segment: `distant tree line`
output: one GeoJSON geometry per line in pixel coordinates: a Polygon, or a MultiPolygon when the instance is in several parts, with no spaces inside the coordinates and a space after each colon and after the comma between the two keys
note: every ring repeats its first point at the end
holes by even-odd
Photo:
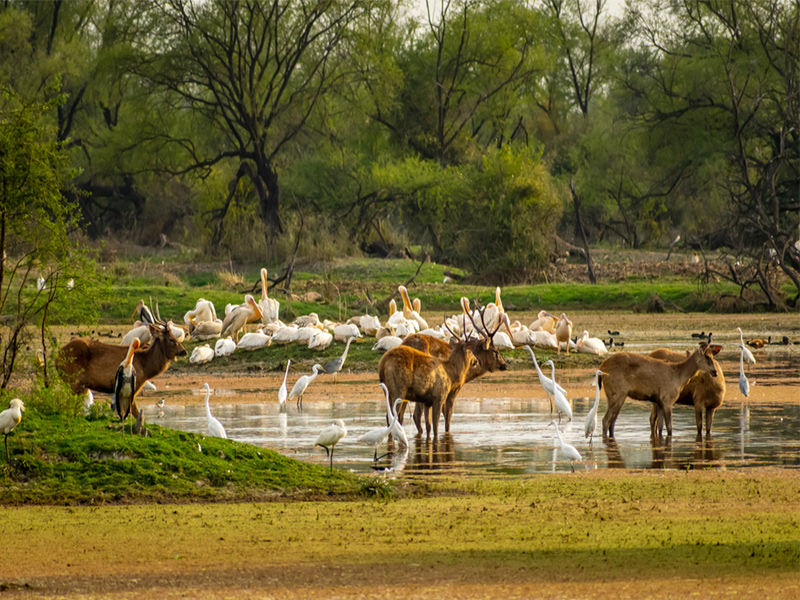
{"type": "Polygon", "coordinates": [[[721,250],[730,267],[715,274],[760,290],[770,305],[780,303],[773,281],[778,271],[800,287],[800,0],[630,0],[622,14],[611,14],[606,0],[431,0],[422,6],[410,0],[79,0],[44,2],[7,0],[0,8],[0,86],[22,101],[43,95],[55,141],[66,151],[75,178],[61,190],[66,201],[78,207],[82,230],[91,238],[114,236],[145,244],[173,244],[273,264],[288,261],[293,253],[366,252],[388,255],[413,245],[435,260],[463,267],[480,280],[507,283],[538,280],[561,247],[607,244],[635,248],[667,247],[676,235],[695,251],[721,250]]]}

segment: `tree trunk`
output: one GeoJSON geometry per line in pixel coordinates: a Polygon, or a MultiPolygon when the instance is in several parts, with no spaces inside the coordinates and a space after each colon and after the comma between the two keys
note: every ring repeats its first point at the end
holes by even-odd
{"type": "Polygon", "coordinates": [[[593,269],[593,262],[589,250],[588,241],[582,216],[582,206],[581,199],[576,192],[574,182],[574,178],[570,182],[570,187],[576,218],[576,223],[583,242],[587,265],[589,279],[591,284],[597,284],[593,269]]]}

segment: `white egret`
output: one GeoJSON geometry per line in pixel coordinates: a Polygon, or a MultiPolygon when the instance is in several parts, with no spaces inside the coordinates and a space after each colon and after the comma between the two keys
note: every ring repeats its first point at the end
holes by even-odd
{"type": "Polygon", "coordinates": [[[323,369],[321,365],[316,364],[312,367],[313,375],[305,375],[300,377],[295,383],[287,399],[297,398],[296,402],[299,409],[302,407],[302,398],[308,386],[323,369]]]}
{"type": "Polygon", "coordinates": [[[286,401],[288,396],[287,383],[288,374],[291,362],[291,358],[287,360],[287,365],[285,374],[284,379],[279,389],[278,394],[278,398],[280,407],[283,407],[286,401]]]}
{"type": "Polygon", "coordinates": [[[545,365],[549,364],[551,367],[551,377],[554,383],[553,397],[556,408],[559,413],[559,422],[560,422],[562,413],[567,415],[569,421],[572,420],[573,413],[569,402],[562,388],[555,383],[555,370],[553,360],[548,360],[545,365]]]}
{"type": "Polygon", "coordinates": [[[567,391],[545,375],[540,368],[533,351],[529,345],[524,346],[531,355],[539,380],[547,395],[550,402],[551,414],[553,409],[553,402],[552,395],[556,385],[564,394],[567,391]]]}
{"type": "Polygon", "coordinates": [[[388,414],[389,419],[395,418],[390,426],[392,438],[397,441],[400,446],[408,448],[409,444],[407,435],[403,426],[397,417],[398,414],[397,409],[401,402],[400,398],[396,399],[394,407],[392,407],[390,400],[388,388],[382,382],[380,385],[384,390],[388,414]]]}
{"type": "MultiPolygon", "coordinates": [[[[739,384],[739,388],[741,392],[745,398],[749,397],[750,385],[748,380],[744,372],[743,363],[744,365],[744,352],[742,351],[740,353],[740,363],[739,384]]],[[[742,346],[739,350],[743,350],[742,346]]]]}
{"type": "Polygon", "coordinates": [[[214,437],[227,438],[226,432],[222,424],[211,414],[209,401],[211,393],[210,385],[206,382],[202,388],[206,391],[205,402],[205,406],[208,425],[208,435],[214,437]]]}
{"type": "Polygon", "coordinates": [[[23,401],[19,398],[15,398],[10,401],[10,407],[0,412],[0,431],[4,436],[4,441],[6,453],[6,457],[7,463],[9,458],[7,440],[8,436],[21,421],[22,413],[25,409],[23,401]]]}
{"type": "Polygon", "coordinates": [[[584,437],[590,439],[590,444],[593,442],[593,435],[597,427],[598,421],[597,414],[600,397],[600,378],[602,374],[602,370],[597,370],[595,374],[595,378],[596,396],[594,404],[587,415],[585,423],[585,433],[584,437]]]}
{"type": "Polygon", "coordinates": [[[330,458],[330,468],[332,473],[332,462],[334,449],[337,443],[347,435],[347,430],[344,421],[338,418],[333,424],[326,427],[321,431],[314,445],[323,447],[330,458]]]}
{"type": "Polygon", "coordinates": [[[744,362],[748,364],[756,364],[756,360],[754,356],[750,350],[745,346],[743,338],[743,334],[741,328],[737,327],[737,331],[739,332],[740,336],[740,346],[742,353],[744,362]]]}
{"type": "Polygon", "coordinates": [[[89,415],[91,411],[91,407],[95,404],[93,393],[90,389],[87,389],[84,398],[82,411],[84,415],[89,415]]]}
{"type": "Polygon", "coordinates": [[[569,461],[572,472],[575,472],[573,461],[581,461],[582,457],[576,448],[563,440],[562,436],[559,430],[558,425],[555,420],[551,420],[550,425],[554,426],[562,455],[569,461]]]}
{"type": "Polygon", "coordinates": [[[46,281],[44,277],[40,276],[37,279],[37,289],[38,291],[42,291],[45,289],[46,285],[46,281]]]}
{"type": "Polygon", "coordinates": [[[374,448],[374,461],[378,461],[377,452],[377,446],[387,439],[398,419],[398,408],[401,403],[409,401],[406,399],[397,398],[395,402],[392,419],[390,425],[374,428],[361,435],[357,440],[360,443],[374,448]]]}

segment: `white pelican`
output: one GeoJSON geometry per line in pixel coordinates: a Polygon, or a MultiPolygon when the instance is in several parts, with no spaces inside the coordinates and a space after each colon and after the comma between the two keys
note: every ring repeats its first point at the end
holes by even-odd
{"type": "Polygon", "coordinates": [[[295,383],[287,399],[297,398],[296,402],[298,407],[302,408],[302,398],[308,386],[322,370],[322,366],[316,363],[312,368],[314,374],[301,376],[295,383]]]}
{"type": "Polygon", "coordinates": [[[232,308],[230,312],[225,316],[220,337],[225,337],[229,336],[234,337],[238,341],[240,333],[247,323],[263,318],[261,309],[254,299],[252,295],[248,294],[245,297],[245,303],[239,306],[232,308]]]}
{"type": "Polygon", "coordinates": [[[397,336],[393,336],[385,336],[377,340],[375,344],[373,345],[372,350],[375,351],[385,352],[402,344],[403,339],[397,336]]]}
{"type": "Polygon", "coordinates": [[[333,424],[326,427],[321,431],[314,445],[325,448],[326,454],[330,456],[330,468],[332,473],[333,452],[337,443],[347,435],[347,430],[344,421],[338,418],[333,424]]]}
{"type": "Polygon", "coordinates": [[[201,364],[209,362],[215,357],[215,352],[208,343],[204,345],[195,347],[190,357],[189,362],[193,364],[201,364]]]}
{"type": "Polygon", "coordinates": [[[345,343],[349,338],[361,338],[363,337],[357,325],[353,324],[341,324],[334,327],[333,335],[335,340],[345,343]]]}
{"type": "Polygon", "coordinates": [[[176,339],[179,342],[183,342],[186,335],[186,331],[183,327],[177,326],[170,320],[168,323],[168,327],[171,333],[176,339]]]}
{"type": "Polygon", "coordinates": [[[6,461],[8,462],[9,456],[8,452],[7,439],[9,435],[21,421],[22,413],[25,409],[23,401],[19,398],[15,398],[10,401],[10,407],[0,412],[0,431],[4,436],[4,440],[6,455],[6,461]]]}
{"type": "Polygon", "coordinates": [[[585,425],[585,433],[584,437],[590,439],[590,445],[592,442],[594,433],[597,427],[598,420],[597,415],[600,397],[600,378],[602,374],[602,370],[597,370],[595,374],[595,378],[596,396],[595,401],[586,418],[585,425]]]}
{"type": "Polygon", "coordinates": [[[572,472],[575,472],[573,461],[581,461],[582,459],[581,455],[575,447],[569,444],[564,441],[558,427],[558,425],[555,420],[551,420],[550,425],[554,426],[562,455],[569,461],[572,472]]]}
{"type": "Polygon", "coordinates": [[[572,323],[564,313],[562,313],[560,318],[556,324],[556,332],[555,330],[558,345],[557,352],[560,355],[561,343],[567,343],[566,354],[569,355],[571,337],[572,335],[572,323]]]}
{"type": "Polygon", "coordinates": [[[264,324],[267,324],[275,322],[279,319],[279,314],[280,304],[276,299],[268,297],[267,272],[267,268],[262,268],[260,272],[262,285],[262,293],[261,298],[258,303],[261,309],[261,319],[264,324]]]}
{"type": "Polygon", "coordinates": [[[188,329],[192,329],[200,323],[212,321],[216,321],[217,317],[215,308],[213,302],[206,300],[203,298],[199,298],[196,302],[194,309],[186,312],[184,316],[184,322],[188,329]]]}
{"type": "Polygon", "coordinates": [[[207,420],[208,435],[213,437],[226,438],[227,440],[227,435],[225,429],[218,419],[212,416],[210,409],[209,401],[211,393],[210,385],[206,382],[203,387],[206,392],[205,401],[205,405],[207,420]]]}
{"type": "Polygon", "coordinates": [[[537,319],[533,321],[529,327],[529,329],[534,331],[541,327],[542,330],[555,335],[555,327],[557,319],[545,310],[541,310],[537,315],[537,319]]]}
{"type": "Polygon", "coordinates": [[[291,323],[299,328],[306,327],[317,327],[321,325],[321,322],[317,313],[312,312],[307,315],[302,315],[296,318],[291,323]]]}
{"type": "Polygon", "coordinates": [[[297,332],[294,341],[299,345],[308,346],[310,342],[317,334],[321,333],[321,329],[315,326],[302,326],[297,329],[297,332]]]}
{"type": "Polygon", "coordinates": [[[309,349],[321,351],[327,349],[331,344],[334,338],[332,334],[326,331],[319,330],[309,341],[308,345],[309,349]]]}
{"type": "Polygon", "coordinates": [[[216,320],[199,322],[194,328],[191,335],[192,339],[201,340],[205,340],[217,338],[220,336],[223,325],[223,321],[217,318],[216,320]]]}
{"type": "Polygon", "coordinates": [[[236,349],[237,345],[230,336],[218,339],[215,345],[214,352],[217,357],[226,356],[231,355],[236,349]]]}
{"type": "Polygon", "coordinates": [[[600,355],[605,355],[608,351],[604,343],[601,339],[594,337],[590,338],[587,330],[584,330],[581,338],[576,343],[578,353],[586,353],[600,355]]]}
{"type": "Polygon", "coordinates": [[[237,345],[237,349],[248,350],[254,350],[266,347],[271,344],[272,338],[259,329],[255,332],[249,332],[244,334],[237,345]]]}
{"type": "Polygon", "coordinates": [[[427,329],[428,325],[418,312],[413,309],[406,287],[401,285],[398,289],[403,300],[403,315],[407,320],[416,322],[418,326],[417,330],[427,329]]]}
{"type": "Polygon", "coordinates": [[[136,321],[133,328],[125,334],[120,343],[120,345],[128,346],[132,343],[134,339],[138,339],[141,345],[145,345],[151,340],[151,334],[149,325],[140,321],[136,321]]]}
{"type": "Polygon", "coordinates": [[[298,326],[291,324],[277,329],[273,332],[272,337],[273,344],[284,345],[294,342],[297,338],[299,330],[298,326]]]}
{"type": "Polygon", "coordinates": [[[375,336],[381,327],[381,323],[377,316],[374,317],[367,314],[361,317],[359,324],[359,326],[364,335],[375,336]]]}

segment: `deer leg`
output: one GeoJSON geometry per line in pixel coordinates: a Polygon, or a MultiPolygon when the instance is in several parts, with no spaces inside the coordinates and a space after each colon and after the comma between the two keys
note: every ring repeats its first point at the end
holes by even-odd
{"type": "Polygon", "coordinates": [[[445,432],[449,432],[454,408],[455,397],[448,395],[448,396],[443,407],[443,412],[445,419],[445,432]]]}
{"type": "Polygon", "coordinates": [[[673,434],[672,423],[672,404],[668,402],[663,404],[663,412],[664,422],[667,430],[667,434],[670,438],[673,434]]]}
{"type": "Polygon", "coordinates": [[[703,419],[703,407],[696,405],[695,408],[696,425],[697,431],[697,436],[702,437],[703,419]]]}
{"type": "Polygon", "coordinates": [[[658,419],[658,409],[657,405],[653,402],[650,418],[650,425],[651,437],[655,437],[658,419]]]}
{"type": "Polygon", "coordinates": [[[712,425],[715,412],[716,408],[706,408],[706,437],[709,438],[711,437],[712,425]]]}
{"type": "MultiPolygon", "coordinates": [[[[413,420],[416,427],[418,435],[421,435],[422,431],[422,419],[424,408],[423,403],[417,402],[414,407],[413,420]]],[[[404,404],[399,407],[400,412],[404,410],[404,404]]]]}
{"type": "Polygon", "coordinates": [[[608,389],[606,389],[608,406],[607,411],[603,419],[603,437],[614,438],[614,430],[615,422],[623,404],[625,399],[624,396],[620,402],[613,394],[609,394],[608,389]]]}
{"type": "Polygon", "coordinates": [[[442,409],[440,399],[433,402],[431,408],[431,413],[434,439],[438,439],[439,421],[441,414],[442,409]]]}

